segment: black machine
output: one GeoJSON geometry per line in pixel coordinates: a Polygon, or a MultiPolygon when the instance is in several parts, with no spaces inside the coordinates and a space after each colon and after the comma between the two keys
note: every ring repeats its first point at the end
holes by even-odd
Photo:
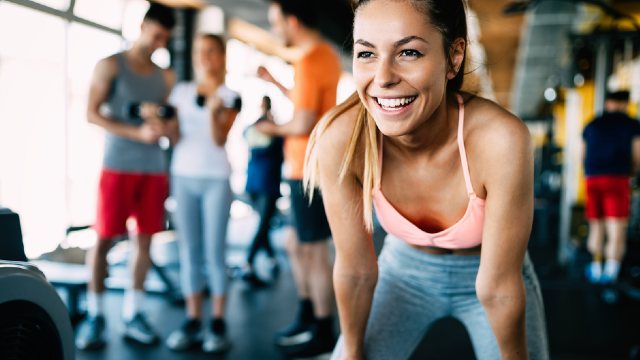
{"type": "Polygon", "coordinates": [[[19,218],[17,214],[8,209],[0,209],[0,359],[23,360],[39,359],[68,360],[75,358],[75,350],[73,342],[73,333],[67,308],[53,287],[38,268],[26,262],[23,245],[19,218]]]}

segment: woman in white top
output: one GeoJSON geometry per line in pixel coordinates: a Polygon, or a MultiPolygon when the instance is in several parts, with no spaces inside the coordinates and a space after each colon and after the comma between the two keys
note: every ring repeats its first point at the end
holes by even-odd
{"type": "Polygon", "coordinates": [[[239,111],[239,95],[225,86],[225,41],[217,35],[203,34],[195,37],[192,55],[196,81],[180,83],[173,89],[169,102],[176,107],[180,128],[180,137],[174,149],[171,168],[172,176],[172,194],[177,204],[174,216],[180,248],[180,254],[182,289],[187,302],[187,318],[182,326],[171,334],[167,340],[168,347],[174,350],[186,350],[199,341],[203,341],[203,350],[207,352],[218,352],[226,350],[230,344],[225,335],[224,313],[227,285],[225,258],[226,233],[232,194],[229,183],[230,166],[224,146],[230,129],[239,111]],[[202,326],[203,290],[207,284],[212,297],[212,319],[208,326],[202,326]]]}

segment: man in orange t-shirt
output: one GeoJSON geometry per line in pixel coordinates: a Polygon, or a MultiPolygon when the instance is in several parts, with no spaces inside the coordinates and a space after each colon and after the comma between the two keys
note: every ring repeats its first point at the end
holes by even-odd
{"type": "Polygon", "coordinates": [[[329,262],[328,241],[331,235],[321,197],[317,194],[310,205],[304,194],[302,184],[304,159],[310,133],[322,115],[336,104],[337,87],[341,72],[339,56],[315,28],[315,14],[308,3],[297,0],[270,0],[269,17],[273,32],[284,40],[287,46],[294,46],[302,50],[304,55],[294,63],[294,88],[290,91],[273,78],[265,68],[261,67],[258,71],[261,78],[275,85],[294,102],[294,115],[290,122],[280,125],[269,122],[262,122],[257,129],[271,135],[285,136],[285,175],[291,188],[291,207],[296,235],[287,240],[287,248],[300,301],[298,313],[292,324],[277,336],[276,343],[286,349],[291,356],[303,357],[330,353],[335,343],[333,328],[333,295],[331,279],[331,266],[329,262]]]}

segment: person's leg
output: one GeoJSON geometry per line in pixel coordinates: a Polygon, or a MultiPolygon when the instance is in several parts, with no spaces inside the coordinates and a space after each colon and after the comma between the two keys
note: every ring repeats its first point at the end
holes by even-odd
{"type": "Polygon", "coordinates": [[[276,210],[276,200],[274,197],[267,194],[257,194],[255,198],[255,209],[258,214],[260,219],[259,222],[258,227],[247,257],[247,263],[249,267],[253,267],[256,254],[260,249],[264,249],[269,257],[274,258],[274,251],[269,240],[269,236],[270,222],[276,210]]]}
{"type": "Polygon", "coordinates": [[[627,228],[631,199],[631,191],[628,177],[610,177],[606,193],[604,204],[605,222],[607,236],[606,255],[606,262],[603,273],[603,282],[616,282],[618,277],[621,263],[625,253],[626,247],[627,228]]]}
{"type": "Polygon", "coordinates": [[[304,254],[302,250],[298,236],[295,229],[289,229],[287,232],[284,245],[288,256],[292,273],[296,287],[298,297],[302,300],[310,300],[310,289],[309,291],[305,261],[304,254]]]}
{"type": "Polygon", "coordinates": [[[203,202],[204,226],[204,239],[205,259],[207,266],[209,285],[212,296],[212,319],[209,330],[206,334],[202,350],[209,352],[225,351],[229,344],[226,338],[226,332],[224,320],[228,278],[226,272],[226,252],[227,228],[232,200],[232,194],[228,179],[207,180],[208,183],[203,202]]]}
{"type": "Polygon", "coordinates": [[[176,230],[180,251],[181,286],[186,301],[187,318],[192,319],[202,319],[203,290],[206,280],[203,272],[204,266],[203,225],[202,200],[192,179],[174,176],[172,186],[177,206],[173,215],[176,226],[176,230]]]}
{"type": "MultiPolygon", "coordinates": [[[[453,315],[464,324],[469,334],[477,359],[481,360],[500,359],[500,351],[493,331],[485,311],[482,305],[477,298],[475,291],[475,277],[479,263],[472,264],[473,259],[469,258],[467,264],[462,263],[453,271],[451,281],[462,287],[466,287],[468,291],[462,291],[453,297],[453,315]],[[474,267],[474,271],[463,271],[466,269],[470,269],[474,267]]],[[[525,324],[529,357],[533,360],[545,360],[549,358],[549,352],[543,301],[537,277],[527,254],[525,258],[522,271],[526,294],[525,324]]]]}
{"type": "Polygon", "coordinates": [[[602,265],[604,245],[604,238],[605,234],[604,223],[601,219],[589,219],[589,232],[587,242],[587,247],[592,256],[592,260],[587,271],[588,279],[592,282],[597,282],[600,280],[602,273],[602,265]]]}
{"type": "MultiPolygon", "coordinates": [[[[104,282],[107,275],[107,270],[108,266],[107,261],[107,255],[113,244],[112,240],[108,238],[99,238],[94,247],[87,251],[85,260],[90,270],[91,274],[88,285],[88,289],[90,293],[101,294],[105,291],[105,286],[104,282]]],[[[103,308],[97,308],[95,313],[90,309],[90,315],[98,315],[103,313],[103,308]]]]}
{"type": "Polygon", "coordinates": [[[146,345],[154,344],[160,339],[147,321],[143,309],[145,295],[144,284],[151,262],[150,254],[152,235],[165,229],[165,212],[164,203],[168,193],[168,180],[165,174],[137,174],[135,178],[135,205],[133,214],[137,224],[137,236],[130,236],[131,244],[130,268],[132,273],[132,286],[125,293],[123,304],[123,317],[125,321],[125,337],[146,345]]]}
{"type": "Polygon", "coordinates": [[[331,316],[333,312],[334,302],[334,296],[332,284],[332,267],[329,261],[329,249],[327,240],[301,244],[302,251],[304,252],[304,257],[308,262],[308,284],[310,292],[310,296],[314,307],[314,314],[317,319],[322,319],[331,316]]]}
{"type": "Polygon", "coordinates": [[[546,360],[550,358],[549,350],[544,303],[540,286],[534,267],[527,252],[523,266],[523,276],[526,293],[526,326],[527,342],[530,360],[546,360]]]}
{"type": "MultiPolygon", "coordinates": [[[[379,273],[365,333],[364,346],[364,357],[369,360],[408,359],[414,351],[432,324],[438,319],[446,315],[448,305],[446,299],[438,293],[443,273],[440,269],[433,267],[429,260],[431,256],[410,247],[406,244],[389,244],[389,236],[379,260],[379,273]]],[[[343,342],[340,338],[332,354],[332,360],[341,360],[344,349],[343,342]]],[[[402,241],[395,238],[391,241],[402,241]]]]}
{"type": "Polygon", "coordinates": [[[592,256],[592,261],[589,265],[586,270],[587,279],[593,283],[599,282],[602,274],[602,266],[604,239],[605,233],[603,220],[604,210],[603,208],[604,194],[603,190],[607,187],[603,187],[602,179],[599,177],[588,177],[586,180],[586,194],[587,192],[585,211],[585,215],[589,223],[589,233],[587,241],[587,248],[592,256]]]}
{"type": "Polygon", "coordinates": [[[605,221],[607,235],[606,254],[606,262],[603,271],[603,275],[608,281],[613,282],[617,280],[620,270],[620,266],[624,256],[626,248],[626,235],[628,220],[625,218],[607,218],[605,221]]]}
{"type": "Polygon", "coordinates": [[[301,247],[304,260],[307,284],[313,305],[316,319],[316,333],[327,338],[333,338],[332,322],[333,318],[334,296],[332,282],[332,266],[330,262],[328,240],[331,234],[324,210],[324,205],[320,193],[315,193],[310,204],[304,196],[305,205],[301,210],[300,233],[301,247]]]}
{"type": "Polygon", "coordinates": [[[180,327],[171,333],[167,339],[167,346],[173,350],[186,350],[201,339],[201,329],[203,298],[203,290],[205,283],[205,278],[203,273],[204,263],[204,250],[202,238],[202,201],[193,180],[185,177],[172,177],[172,193],[177,205],[173,217],[176,227],[176,233],[179,246],[181,285],[186,302],[187,318],[180,327]]]}
{"type": "Polygon", "coordinates": [[[126,175],[113,172],[107,170],[103,170],[100,177],[98,196],[96,221],[94,228],[98,236],[98,240],[95,246],[86,253],[86,263],[91,273],[88,285],[87,299],[88,315],[87,321],[83,323],[78,332],[76,343],[77,347],[84,350],[100,348],[105,344],[104,298],[105,286],[104,282],[108,272],[107,255],[112,245],[112,240],[116,235],[126,234],[126,220],[131,210],[132,186],[126,175]]]}
{"type": "Polygon", "coordinates": [[[309,252],[305,252],[300,242],[300,237],[303,233],[305,217],[307,214],[308,202],[303,193],[302,182],[298,180],[289,180],[288,183],[291,189],[291,210],[292,228],[288,232],[285,241],[285,248],[287,252],[292,273],[296,287],[299,302],[297,310],[292,323],[284,329],[279,332],[276,338],[276,344],[280,346],[294,346],[302,344],[309,341],[312,336],[311,328],[315,320],[313,305],[311,298],[309,283],[309,272],[308,267],[309,261],[306,257],[309,252]]]}

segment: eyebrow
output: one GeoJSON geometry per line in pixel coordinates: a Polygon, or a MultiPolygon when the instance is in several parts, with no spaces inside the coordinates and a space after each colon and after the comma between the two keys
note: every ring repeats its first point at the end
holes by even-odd
{"type": "MultiPolygon", "coordinates": [[[[398,47],[406,44],[411,42],[415,40],[423,42],[427,44],[429,44],[429,42],[419,36],[411,35],[394,42],[394,47],[398,47]]],[[[375,46],[371,43],[367,41],[362,39],[359,39],[354,42],[354,44],[358,44],[371,48],[375,48],[375,46]]]]}

